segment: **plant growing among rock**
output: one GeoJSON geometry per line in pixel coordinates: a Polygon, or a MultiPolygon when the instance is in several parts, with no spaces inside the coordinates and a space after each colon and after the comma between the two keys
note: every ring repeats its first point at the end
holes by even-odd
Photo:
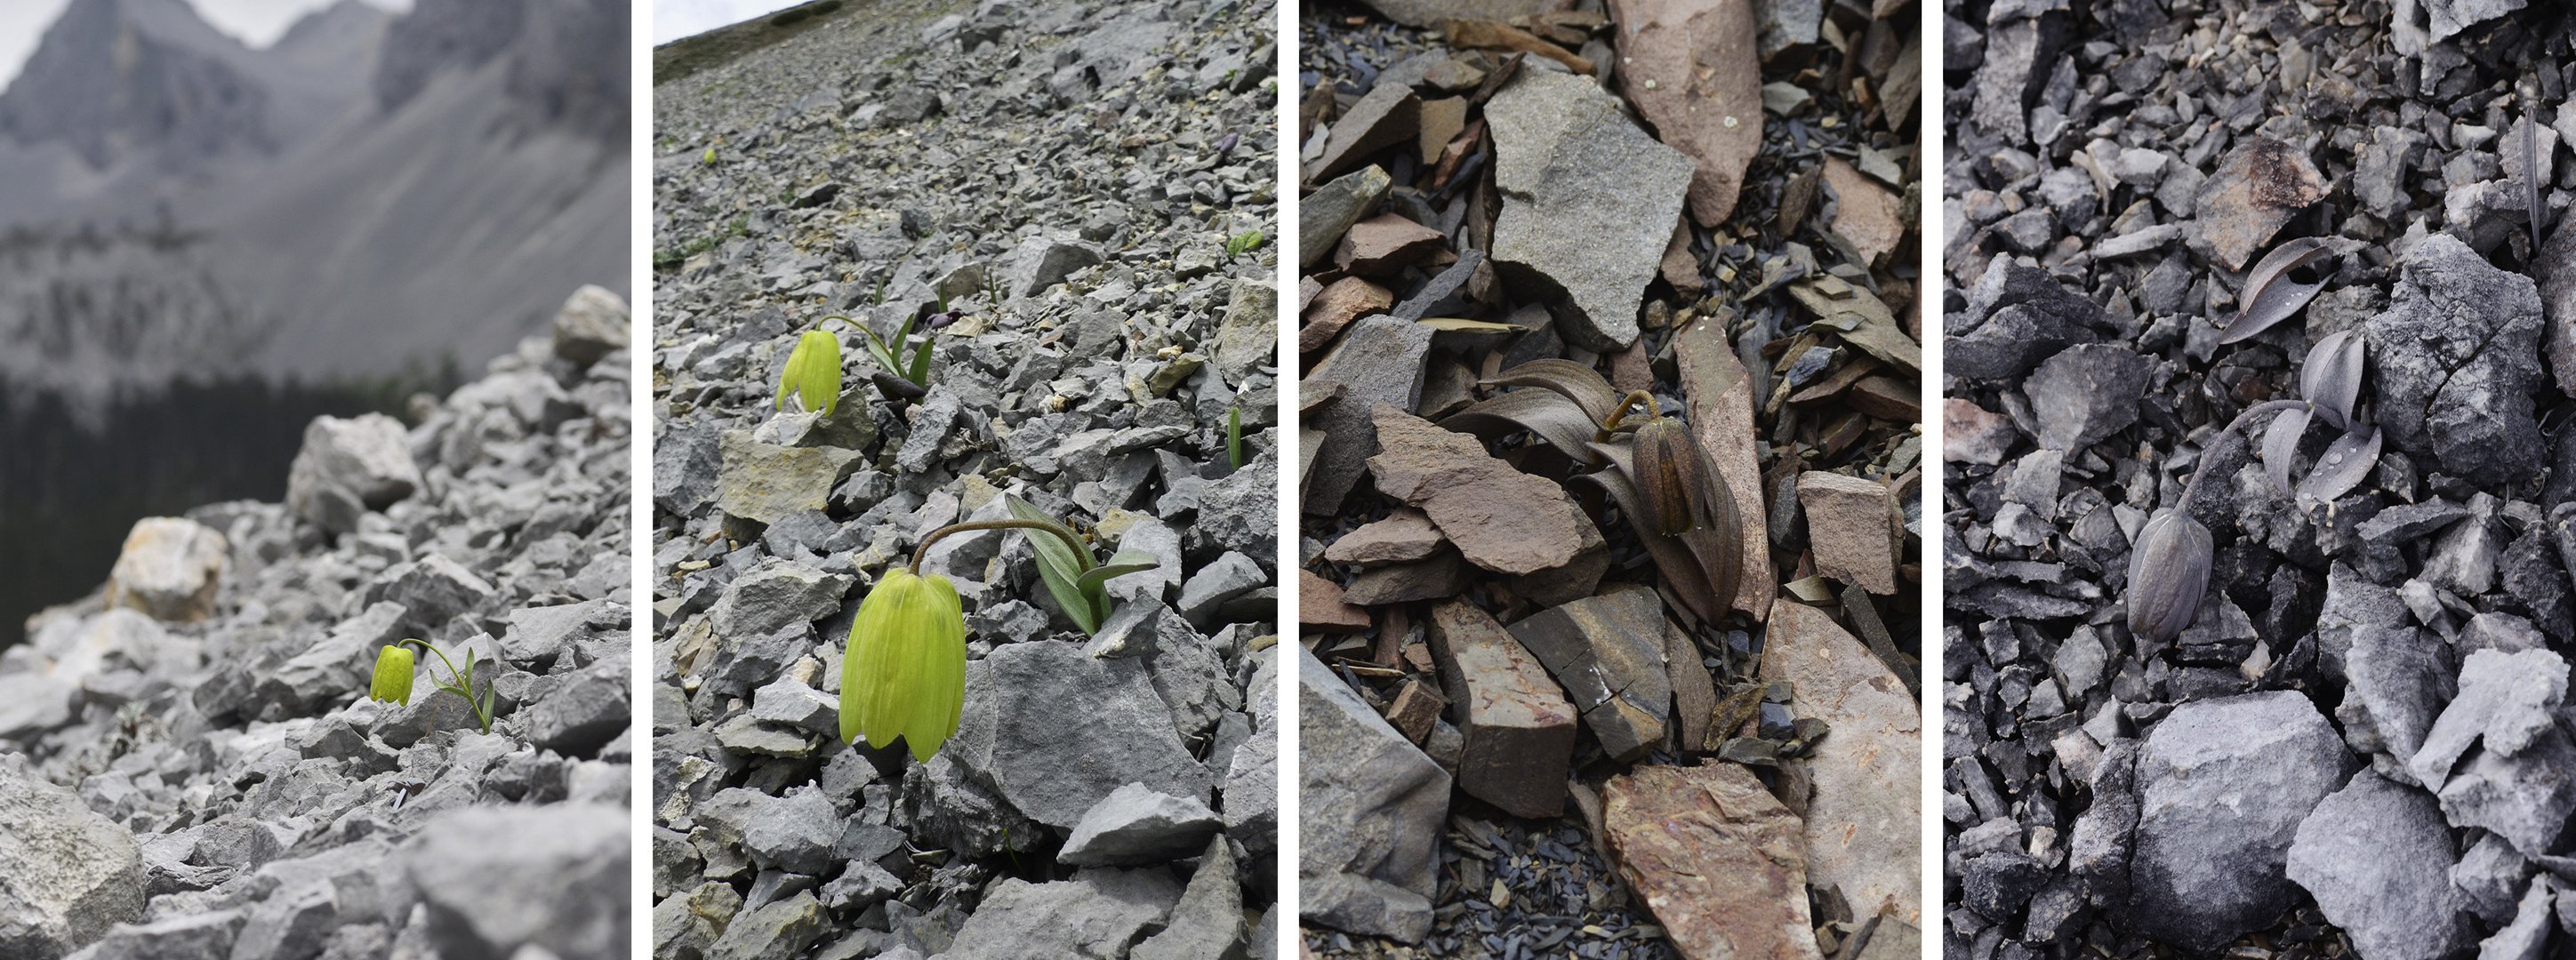
{"type": "Polygon", "coordinates": [[[1652,395],[1640,390],[1621,397],[1596,370],[1573,361],[1551,358],[1521,364],[1486,382],[1490,386],[1536,387],[1498,394],[1445,419],[1442,426],[1490,435],[1525,430],[1587,470],[1571,478],[1594,486],[1616,502],[1629,524],[1676,592],[1697,616],[1711,623],[1721,623],[1736,592],[1742,569],[1742,527],[1735,499],[1685,425],[1660,413],[1652,395]],[[1639,407],[1646,411],[1642,421],[1628,414],[1639,407]]]}
{"type": "Polygon", "coordinates": [[[1007,500],[1015,519],[965,522],[942,527],[922,538],[907,567],[892,570],[863,598],[844,649],[839,728],[845,742],[883,748],[902,738],[917,761],[926,763],[958,728],[962,707],[965,657],[962,601],[950,580],[936,574],[922,574],[919,569],[931,546],[951,534],[983,530],[1020,529],[1046,533],[1032,538],[1043,580],[1060,605],[1089,634],[1108,613],[1107,579],[1158,566],[1141,553],[1124,553],[1096,566],[1078,535],[1014,495],[1007,500]]]}
{"type": "Polygon", "coordinates": [[[917,346],[911,342],[912,333],[921,320],[919,316],[906,320],[891,338],[881,338],[872,330],[844,315],[833,315],[824,320],[839,320],[853,324],[867,338],[869,355],[887,372],[917,387],[928,385],[929,363],[936,336],[926,332],[917,346]]]}
{"type": "Polygon", "coordinates": [[[1265,240],[1264,234],[1257,228],[1230,237],[1223,247],[1229,257],[1239,256],[1258,248],[1265,240]]]}
{"type": "Polygon", "coordinates": [[[815,329],[801,336],[781,374],[774,407],[784,410],[790,397],[795,396],[803,409],[828,415],[834,411],[841,388],[841,375],[839,341],[833,334],[815,329]]]}
{"type": "MultiPolygon", "coordinates": [[[[2235,446],[2247,442],[2247,428],[2260,417],[2271,415],[2258,453],[2267,474],[2280,489],[2303,505],[2330,502],[2355,488],[2377,463],[2383,439],[2366,408],[2356,407],[2364,371],[2365,341],[2356,327],[2322,337],[2308,351],[2298,370],[2302,399],[2277,399],[2251,405],[2229,422],[2204,450],[2176,505],[2150,519],[2133,545],[2127,596],[2129,625],[2133,634],[2157,642],[2172,640],[2191,625],[2206,593],[2213,560],[2213,535],[2192,513],[2211,464],[2231,460],[2235,446]],[[2301,479],[2292,477],[2300,445],[2312,420],[2343,429],[2301,479]]],[[[2324,284],[2287,279],[2285,273],[2322,255],[2323,245],[2306,238],[2281,246],[2249,272],[2245,308],[2222,336],[2224,342],[2239,341],[2290,316],[2324,284]]]]}
{"type": "Polygon", "coordinates": [[[450,669],[449,681],[437,682],[434,672],[432,678],[440,691],[453,693],[465,700],[473,710],[483,733],[489,733],[496,703],[496,695],[487,680],[479,697],[474,691],[475,652],[467,649],[462,670],[433,644],[414,638],[408,638],[380,649],[370,684],[370,699],[407,705],[414,683],[415,656],[407,645],[416,645],[438,657],[450,669]]]}
{"type": "Polygon", "coordinates": [[[1231,470],[1240,470],[1246,461],[1241,425],[1241,407],[1229,409],[1226,437],[1228,459],[1231,470]]]}

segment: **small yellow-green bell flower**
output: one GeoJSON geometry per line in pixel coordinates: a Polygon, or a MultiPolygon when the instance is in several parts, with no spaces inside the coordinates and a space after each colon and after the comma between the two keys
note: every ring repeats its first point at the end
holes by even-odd
{"type": "Polygon", "coordinates": [[[371,682],[370,699],[407,705],[414,683],[415,654],[406,645],[396,644],[383,647],[379,653],[371,682]]]}
{"type": "Polygon", "coordinates": [[[805,410],[829,415],[836,405],[841,385],[841,373],[838,338],[831,333],[818,330],[804,333],[794,348],[780,377],[775,407],[783,410],[789,396],[798,396],[805,410]]]}
{"type": "Polygon", "coordinates": [[[961,598],[949,580],[937,575],[921,576],[899,566],[888,573],[861,602],[845,650],[841,685],[840,728],[844,741],[883,748],[902,736],[916,761],[927,762],[959,727],[964,693],[965,633],[961,598]]]}

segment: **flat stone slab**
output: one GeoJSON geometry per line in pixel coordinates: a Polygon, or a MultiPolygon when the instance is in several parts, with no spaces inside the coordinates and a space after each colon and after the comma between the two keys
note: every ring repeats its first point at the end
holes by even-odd
{"type": "Polygon", "coordinates": [[[1731,763],[1696,767],[1642,766],[1610,779],[1602,789],[1604,831],[1613,866],[1666,929],[1673,945],[1688,960],[1759,957],[1810,960],[1820,957],[1808,910],[1807,873],[1799,819],[1773,797],[1747,768],[1731,763]]]}
{"type": "Polygon", "coordinates": [[[1755,520],[1766,516],[1763,480],[1755,448],[1756,436],[1750,374],[1725,341],[1723,326],[1703,319],[1677,329],[1673,340],[1693,433],[1735,500],[1743,526],[1743,565],[1733,606],[1758,622],[1766,618],[1778,589],[1766,527],[1755,520]]]}
{"type": "Polygon", "coordinates": [[[1365,703],[1336,675],[1300,643],[1298,724],[1301,751],[1333,762],[1299,764],[1302,830],[1299,848],[1300,917],[1353,933],[1390,937],[1417,944],[1430,929],[1440,835],[1447,819],[1452,778],[1365,703]]]}
{"type": "Polygon", "coordinates": [[[1380,491],[1420,509],[1471,564],[1500,574],[1524,574],[1566,566],[1585,546],[1577,516],[1566,508],[1567,496],[1555,482],[1519,470],[1487,453],[1481,441],[1471,434],[1448,430],[1405,412],[1382,404],[1373,416],[1379,452],[1367,461],[1380,491]]]}
{"type": "Polygon", "coordinates": [[[1696,164],[1687,191],[1688,208],[1694,221],[1714,228],[1732,215],[1747,166],[1760,150],[1764,120],[1755,0],[1613,0],[1611,6],[1620,65],[1616,72],[1623,93],[1661,138],[1696,164]]]}
{"type": "Polygon", "coordinates": [[[1537,69],[1523,70],[1487,104],[1485,113],[1496,148],[1496,183],[1505,201],[1497,221],[1490,252],[1506,283],[1526,298],[1546,301],[1566,341],[1596,351],[1617,350],[1635,341],[1645,285],[1654,277],[1696,167],[1690,158],[1650,137],[1626,116],[1618,102],[1589,78],[1537,69]]]}
{"type": "Polygon", "coordinates": [[[2295,900],[2284,866],[2297,828],[2322,799],[2340,787],[2356,764],[2331,726],[2307,698],[2295,692],[2274,691],[2183,703],[2150,732],[2136,763],[2138,814],[2130,856],[2128,916],[2134,931],[2190,950],[2215,950],[2247,932],[2272,924],[2295,900]]]}
{"type": "Polygon", "coordinates": [[[1567,692],[1607,754],[1631,762],[1664,742],[1674,689],[1664,663],[1665,622],[1660,597],[1650,588],[1625,584],[1599,596],[1585,598],[1537,612],[1510,625],[1509,633],[1542,662],[1567,692]]]}
{"type": "Polygon", "coordinates": [[[1881,595],[1893,594],[1897,590],[1895,505],[1884,482],[1822,471],[1810,471],[1800,474],[1796,491],[1808,522],[1810,548],[1818,574],[1881,595]]]}
{"type": "Polygon", "coordinates": [[[1465,744],[1456,775],[1459,788],[1516,816],[1551,819],[1562,813],[1576,733],[1577,712],[1537,660],[1484,610],[1454,599],[1434,608],[1428,636],[1449,702],[1458,707],[1465,744]]]}
{"type": "Polygon", "coordinates": [[[1795,710],[1825,720],[1831,730],[1800,763],[1807,768],[1814,790],[1806,812],[1805,830],[1809,876],[1816,885],[1839,890],[1858,916],[1888,908],[1893,918],[1921,927],[1920,816],[1921,712],[1903,684],[1871,651],[1821,610],[1791,602],[1774,604],[1762,658],[1761,676],[1791,683],[1795,710]]]}

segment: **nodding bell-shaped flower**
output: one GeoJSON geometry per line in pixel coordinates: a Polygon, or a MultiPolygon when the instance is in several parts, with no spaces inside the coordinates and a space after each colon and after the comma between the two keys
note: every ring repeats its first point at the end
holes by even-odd
{"type": "Polygon", "coordinates": [[[2168,510],[2146,522],[2133,546],[2128,575],[2127,605],[2129,626],[2134,636],[2159,643],[2174,639],[2194,621],[2207,587],[2213,559],[2212,535],[2204,525],[2180,510],[2168,510]]]}
{"type": "Polygon", "coordinates": [[[1712,522],[1707,487],[1716,480],[1713,465],[1682,423],[1670,417],[1656,417],[1637,429],[1633,442],[1636,485],[1652,517],[1648,518],[1657,532],[1676,537],[1712,522]]]}
{"type": "Polygon", "coordinates": [[[959,727],[964,692],[965,630],[960,597],[950,581],[938,575],[921,576],[899,566],[888,573],[861,602],[845,649],[841,687],[840,730],[844,741],[882,748],[903,737],[916,761],[927,762],[959,727]]]}
{"type": "Polygon", "coordinates": [[[414,683],[415,654],[406,644],[393,644],[380,649],[372,677],[369,697],[374,700],[407,705],[414,683]]]}
{"type": "Polygon", "coordinates": [[[841,373],[838,338],[830,333],[814,329],[803,334],[794,348],[780,377],[775,407],[782,410],[791,394],[798,397],[804,410],[829,415],[836,405],[841,384],[841,373]]]}

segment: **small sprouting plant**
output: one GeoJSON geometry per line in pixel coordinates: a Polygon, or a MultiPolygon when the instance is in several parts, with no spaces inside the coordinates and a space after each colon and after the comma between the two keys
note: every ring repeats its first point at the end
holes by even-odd
{"type": "Polygon", "coordinates": [[[882,306],[885,301],[885,297],[888,281],[886,277],[880,275],[873,289],[871,303],[875,306],[882,306]]]}
{"type": "Polygon", "coordinates": [[[1257,248],[1264,242],[1265,237],[1261,230],[1254,229],[1235,235],[1228,239],[1224,245],[1224,250],[1229,257],[1239,256],[1257,248]]]}
{"type": "Polygon", "coordinates": [[[483,733],[489,734],[496,704],[496,695],[487,680],[479,697],[474,691],[475,652],[470,649],[466,651],[463,669],[459,668],[431,643],[414,638],[408,638],[381,648],[371,680],[369,697],[374,700],[407,705],[414,685],[415,655],[407,645],[416,645],[438,657],[450,670],[448,681],[438,682],[434,673],[431,677],[440,691],[453,693],[465,700],[473,710],[483,733]]]}
{"type": "Polygon", "coordinates": [[[929,364],[936,334],[925,333],[918,345],[911,344],[911,335],[920,318],[907,319],[890,339],[881,338],[872,330],[845,316],[836,315],[824,318],[827,322],[835,319],[851,323],[867,338],[869,355],[886,371],[917,386],[928,386],[929,364]],[[905,349],[910,351],[908,359],[904,354],[905,349]]]}
{"type": "Polygon", "coordinates": [[[1031,537],[1039,557],[1042,581],[1088,634],[1107,613],[1106,580],[1121,574],[1155,567],[1156,563],[1140,554],[1122,554],[1106,564],[1092,565],[1088,549],[1075,533],[1018,498],[1008,498],[1015,519],[964,522],[940,528],[921,539],[907,567],[891,570],[862,600],[844,650],[839,725],[844,742],[885,748],[901,737],[917,762],[927,762],[959,727],[964,692],[965,630],[961,598],[947,577],[919,572],[931,545],[952,534],[981,530],[1022,529],[1046,534],[1031,537]]]}
{"type": "Polygon", "coordinates": [[[702,165],[711,166],[717,162],[717,151],[715,145],[711,144],[705,148],[701,156],[700,161],[702,165]]]}
{"type": "Polygon", "coordinates": [[[996,523],[1047,531],[1050,537],[1032,537],[1031,542],[1036,551],[1041,580],[1057,602],[1086,634],[1095,633],[1111,611],[1106,582],[1113,577],[1154,568],[1159,563],[1152,556],[1134,551],[1121,551],[1103,563],[1095,563],[1090,551],[1073,532],[1021,498],[1007,495],[1006,502],[1016,520],[996,523]]]}
{"type": "Polygon", "coordinates": [[[1231,469],[1240,470],[1246,461],[1241,426],[1241,408],[1238,406],[1229,410],[1226,435],[1228,459],[1231,469]]]}
{"type": "Polygon", "coordinates": [[[814,330],[802,334],[780,376],[775,403],[776,409],[785,410],[790,396],[796,397],[803,410],[828,415],[834,411],[841,388],[840,344],[837,337],[829,332],[814,330]]]}
{"type": "MultiPolygon", "coordinates": [[[[2212,464],[2231,460],[2234,449],[2248,441],[2248,427],[2260,417],[2272,416],[2258,453],[2266,472],[2278,488],[2302,504],[2331,502],[2358,486],[2377,463],[2383,440],[2367,407],[2356,406],[2364,376],[2365,342],[2357,328],[2321,337],[2308,351],[2298,370],[2301,398],[2259,402],[2238,413],[2207,446],[2175,506],[2150,518],[2133,545],[2126,598],[2129,628],[2135,636],[2160,643],[2179,636],[2195,619],[2207,589],[2214,559],[2212,534],[2192,512],[2212,464]],[[2301,442],[2315,420],[2342,430],[2300,479],[2292,475],[2301,442]]],[[[2239,341],[2292,315],[2324,283],[2292,280],[2284,275],[2322,255],[2322,246],[2303,239],[2277,249],[2249,272],[2244,310],[2228,328],[2221,342],[2239,341]],[[2292,295],[2278,293],[2285,283],[2294,285],[2292,295]]]]}

